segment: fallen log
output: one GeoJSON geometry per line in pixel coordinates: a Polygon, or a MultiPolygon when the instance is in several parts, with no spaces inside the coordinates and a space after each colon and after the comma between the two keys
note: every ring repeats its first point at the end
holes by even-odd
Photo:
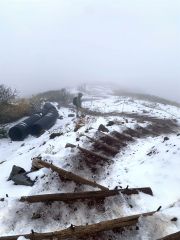
{"type": "Polygon", "coordinates": [[[100,141],[90,137],[86,135],[83,136],[87,137],[89,139],[91,139],[89,140],[103,147],[107,150],[115,154],[117,154],[119,151],[113,147],[110,146],[100,141]]]}
{"type": "Polygon", "coordinates": [[[142,213],[140,214],[124,217],[111,220],[103,221],[98,223],[87,225],[76,226],[72,225],[68,228],[63,230],[51,232],[41,233],[32,232],[31,234],[25,234],[10,236],[6,236],[0,237],[0,240],[17,240],[18,237],[21,236],[31,240],[36,240],[53,239],[57,238],[58,239],[65,239],[72,238],[83,237],[96,234],[100,232],[112,230],[114,229],[127,227],[132,226],[137,224],[140,217],[144,217],[153,215],[157,211],[153,211],[153,212],[142,213]]]}
{"type": "Polygon", "coordinates": [[[180,231],[172,234],[171,234],[157,240],[179,240],[180,238],[180,231]]]}
{"type": "Polygon", "coordinates": [[[83,184],[98,188],[100,188],[102,190],[107,190],[105,191],[109,190],[109,189],[99,184],[97,184],[97,183],[84,178],[71,172],[65,170],[54,165],[39,159],[38,162],[38,163],[44,167],[49,168],[53,171],[57,172],[59,175],[65,179],[71,180],[81,184],[83,184]]]}
{"type": "Polygon", "coordinates": [[[102,199],[106,197],[113,196],[120,194],[120,193],[130,195],[134,194],[138,194],[139,192],[143,192],[150,195],[153,195],[151,188],[147,188],[142,188],[122,189],[117,189],[106,191],[91,191],[72,193],[62,193],[50,194],[38,195],[26,196],[22,196],[20,199],[21,203],[25,201],[30,203],[41,202],[57,201],[61,201],[65,202],[78,200],[81,199],[81,200],[88,199],[96,199],[94,200],[102,199]]]}

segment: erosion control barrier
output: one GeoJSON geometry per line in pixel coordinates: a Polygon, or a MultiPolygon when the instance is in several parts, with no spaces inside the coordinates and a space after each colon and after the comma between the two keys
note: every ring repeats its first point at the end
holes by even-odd
{"type": "Polygon", "coordinates": [[[22,141],[27,137],[30,132],[30,127],[43,116],[42,115],[41,113],[37,113],[39,114],[34,114],[28,118],[16,125],[11,128],[10,129],[8,133],[8,134],[12,141],[22,141]]]}
{"type": "Polygon", "coordinates": [[[27,134],[31,134],[34,136],[38,136],[46,130],[50,129],[55,123],[59,115],[57,109],[50,103],[45,103],[42,110],[42,113],[33,114],[33,115],[16,125],[11,128],[10,129],[8,134],[12,141],[22,141],[29,135],[27,134]]]}
{"type": "Polygon", "coordinates": [[[59,115],[57,110],[52,104],[48,103],[46,105],[45,103],[44,109],[45,115],[44,115],[36,122],[30,127],[30,134],[37,137],[43,133],[46,130],[50,129],[55,123],[59,115]]]}

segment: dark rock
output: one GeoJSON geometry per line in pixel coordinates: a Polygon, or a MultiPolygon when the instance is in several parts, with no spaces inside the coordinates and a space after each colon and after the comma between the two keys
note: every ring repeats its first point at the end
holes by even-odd
{"type": "Polygon", "coordinates": [[[75,117],[75,114],[68,114],[68,117],[75,117]]]}
{"type": "Polygon", "coordinates": [[[18,166],[14,165],[11,172],[9,178],[8,177],[8,181],[11,180],[12,180],[13,177],[18,174],[22,174],[26,172],[24,169],[18,166]]]}
{"type": "Polygon", "coordinates": [[[168,140],[170,139],[168,137],[164,137],[164,141],[163,142],[167,141],[168,140]]]}
{"type": "Polygon", "coordinates": [[[178,133],[177,136],[180,136],[180,133],[178,133]]]}
{"type": "Polygon", "coordinates": [[[18,174],[12,177],[12,181],[17,185],[34,186],[32,185],[34,185],[34,181],[32,181],[27,175],[26,177],[26,173],[22,174],[18,174]]]}
{"type": "Polygon", "coordinates": [[[67,143],[65,146],[65,148],[71,147],[69,148],[73,148],[77,147],[73,144],[67,143]]]}
{"type": "Polygon", "coordinates": [[[99,131],[105,132],[109,132],[109,130],[102,124],[100,124],[98,128],[99,131]]]}
{"type": "Polygon", "coordinates": [[[41,215],[38,213],[33,213],[33,215],[31,219],[37,219],[41,218],[41,215]]]}
{"type": "Polygon", "coordinates": [[[76,138],[76,141],[80,141],[80,138],[76,138]]]}
{"type": "Polygon", "coordinates": [[[63,116],[59,116],[58,119],[62,120],[63,118],[63,116]]]}
{"type": "Polygon", "coordinates": [[[143,110],[143,113],[149,113],[149,111],[145,110],[143,110]]]}
{"type": "Polygon", "coordinates": [[[11,172],[9,177],[8,180],[8,181],[11,180],[17,185],[20,185],[33,186],[34,182],[35,181],[33,181],[27,176],[25,175],[27,174],[25,170],[22,168],[18,166],[14,165],[11,172]]]}
{"type": "Polygon", "coordinates": [[[179,218],[175,217],[170,220],[172,221],[177,221],[178,219],[179,218]]]}
{"type": "Polygon", "coordinates": [[[109,121],[106,126],[111,126],[115,124],[115,122],[113,121],[109,121]]]}
{"type": "Polygon", "coordinates": [[[51,139],[55,139],[53,138],[58,137],[64,134],[62,133],[53,133],[48,137],[51,139]]]}

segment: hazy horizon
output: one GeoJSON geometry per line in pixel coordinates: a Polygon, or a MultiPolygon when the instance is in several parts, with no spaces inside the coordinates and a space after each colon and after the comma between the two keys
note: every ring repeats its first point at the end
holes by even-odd
{"type": "Polygon", "coordinates": [[[131,91],[154,95],[180,102],[180,69],[179,65],[180,61],[180,1],[176,0],[149,0],[145,1],[141,0],[114,0],[110,1],[104,0],[88,0],[84,1],[80,0],[25,0],[0,0],[0,30],[1,34],[0,41],[0,83],[17,89],[23,95],[27,95],[48,90],[59,89],[63,87],[76,86],[83,84],[94,84],[103,85],[107,84],[131,91]]]}

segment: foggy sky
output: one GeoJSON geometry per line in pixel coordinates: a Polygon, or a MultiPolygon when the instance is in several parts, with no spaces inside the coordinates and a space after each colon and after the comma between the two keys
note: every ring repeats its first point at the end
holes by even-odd
{"type": "Polygon", "coordinates": [[[0,84],[5,84],[16,88],[22,94],[29,94],[40,91],[85,83],[115,83],[123,88],[161,96],[174,100],[180,101],[180,0],[0,0],[0,84]]]}

